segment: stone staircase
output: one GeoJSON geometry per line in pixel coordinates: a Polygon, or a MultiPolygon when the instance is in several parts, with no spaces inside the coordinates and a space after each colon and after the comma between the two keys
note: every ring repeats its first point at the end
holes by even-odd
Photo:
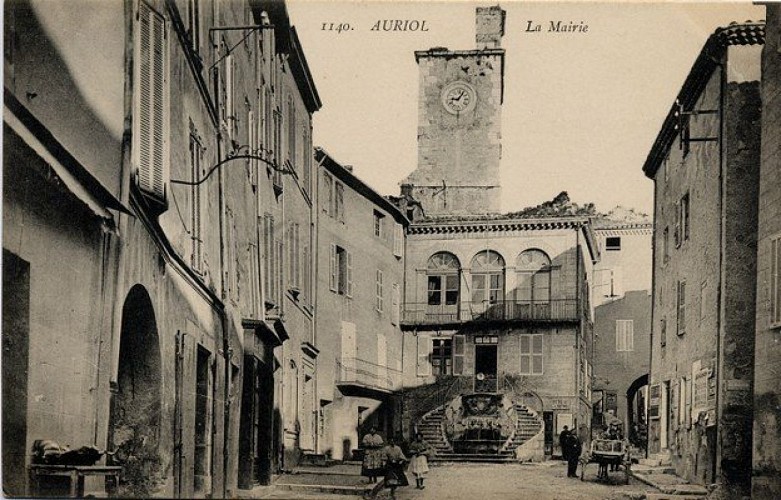
{"type": "Polygon", "coordinates": [[[538,434],[542,428],[542,424],[537,417],[532,414],[525,406],[519,404],[515,404],[515,409],[517,417],[516,428],[515,433],[509,443],[503,448],[513,452],[519,446],[526,442],[538,434]]]}
{"type": "Polygon", "coordinates": [[[517,415],[516,428],[513,435],[497,454],[473,454],[455,453],[444,432],[443,425],[445,405],[438,407],[424,415],[417,427],[417,431],[421,433],[425,441],[434,449],[435,453],[431,458],[432,461],[464,462],[502,463],[515,461],[515,448],[537,435],[541,428],[541,422],[522,405],[516,404],[515,409],[517,415]]]}

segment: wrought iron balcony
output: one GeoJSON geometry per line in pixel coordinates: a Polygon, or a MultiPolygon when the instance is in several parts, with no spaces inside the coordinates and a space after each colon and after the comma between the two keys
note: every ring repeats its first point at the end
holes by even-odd
{"type": "Polygon", "coordinates": [[[401,388],[402,378],[402,372],[398,370],[362,359],[353,357],[339,357],[336,359],[337,375],[337,386],[344,390],[345,388],[360,389],[364,389],[368,391],[377,391],[385,393],[389,393],[401,388]]]}
{"type": "Polygon", "coordinates": [[[478,321],[538,321],[543,322],[574,321],[578,319],[577,299],[557,299],[544,302],[508,299],[499,301],[466,302],[450,305],[433,305],[425,303],[407,303],[404,307],[402,323],[406,325],[425,325],[454,324],[478,321]]]}

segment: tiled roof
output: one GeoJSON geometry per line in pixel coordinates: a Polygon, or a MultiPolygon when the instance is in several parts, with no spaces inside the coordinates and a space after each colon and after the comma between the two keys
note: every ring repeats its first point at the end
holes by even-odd
{"type": "Polygon", "coordinates": [[[705,43],[668,114],[643,166],[643,170],[647,177],[653,178],[677,134],[678,118],[676,114],[680,106],[684,109],[690,109],[704,89],[710,76],[719,64],[727,47],[735,45],[751,45],[764,44],[765,36],[765,21],[754,22],[750,20],[740,24],[732,22],[729,26],[717,28],[705,43]]]}

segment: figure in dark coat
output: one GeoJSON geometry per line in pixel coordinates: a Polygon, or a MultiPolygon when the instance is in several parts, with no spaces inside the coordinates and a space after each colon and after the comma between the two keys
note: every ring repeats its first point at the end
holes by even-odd
{"type": "Polygon", "coordinates": [[[568,463],[568,470],[567,477],[577,477],[576,472],[580,455],[582,451],[582,445],[576,433],[569,433],[565,439],[565,458],[568,463]]]}
{"type": "Polygon", "coordinates": [[[559,436],[559,443],[562,454],[562,458],[566,459],[567,454],[565,450],[566,450],[566,445],[567,437],[570,433],[568,426],[565,425],[562,431],[559,436]]]}

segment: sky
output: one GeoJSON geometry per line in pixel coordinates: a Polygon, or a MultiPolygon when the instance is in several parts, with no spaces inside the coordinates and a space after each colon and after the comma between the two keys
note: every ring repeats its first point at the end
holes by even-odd
{"type": "MultiPolygon", "coordinates": [[[[737,21],[764,19],[764,7],[743,3],[581,3],[501,1],[507,15],[502,47],[506,50],[505,95],[502,113],[502,209],[507,212],[546,201],[565,190],[576,204],[593,202],[602,213],[620,205],[651,214],[653,210],[653,182],[642,174],[642,166],[663,121],[705,41],[716,28],[737,21]],[[589,25],[586,33],[552,33],[544,31],[551,20],[589,25]],[[528,22],[543,25],[543,32],[527,32],[528,22]]],[[[496,4],[481,2],[340,1],[288,0],[289,15],[297,31],[324,107],[314,116],[314,142],[343,164],[353,165],[355,174],[381,194],[398,194],[400,180],[417,167],[418,71],[413,52],[441,45],[453,50],[474,48],[475,7],[496,4]],[[425,20],[428,31],[386,32],[370,30],[378,20],[425,20]],[[337,33],[336,28],[347,23],[351,29],[337,33]]]]}

